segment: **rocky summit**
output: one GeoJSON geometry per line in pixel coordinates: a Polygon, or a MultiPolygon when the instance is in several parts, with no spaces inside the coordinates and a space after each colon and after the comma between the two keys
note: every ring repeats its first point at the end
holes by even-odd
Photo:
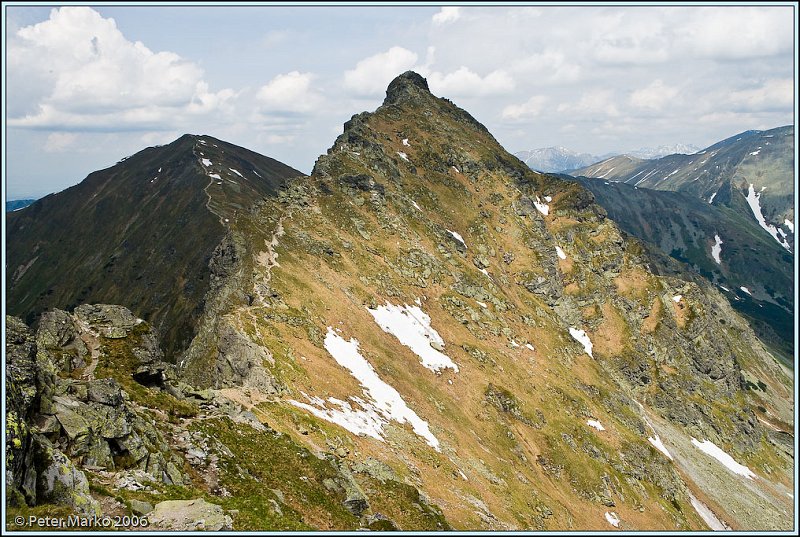
{"type": "MultiPolygon", "coordinates": [[[[309,176],[286,178],[274,192],[223,216],[226,231],[216,248],[225,252],[225,270],[215,271],[220,256],[206,260],[215,281],[205,289],[186,348],[165,347],[158,327],[136,315],[122,294],[118,304],[55,305],[30,328],[17,318],[7,317],[7,419],[8,517],[31,513],[149,513],[158,529],[309,530],[708,530],[789,530],[793,524],[794,412],[792,376],[713,285],[665,262],[651,249],[623,232],[580,183],[533,171],[503,149],[481,123],[448,100],[432,95],[423,77],[410,71],[393,80],[379,109],[354,115],[309,176]]],[[[202,166],[206,155],[194,154],[186,166],[202,166]]]]}

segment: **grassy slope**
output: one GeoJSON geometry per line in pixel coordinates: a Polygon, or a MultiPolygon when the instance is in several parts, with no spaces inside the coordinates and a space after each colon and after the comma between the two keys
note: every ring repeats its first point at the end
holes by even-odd
{"type": "Polygon", "coordinates": [[[110,168],[92,173],[81,183],[62,192],[47,196],[20,212],[8,214],[7,264],[9,272],[7,295],[8,312],[32,322],[44,311],[51,308],[71,309],[82,303],[116,303],[124,305],[160,329],[169,355],[184,349],[193,334],[209,284],[209,258],[228,230],[220,218],[230,218],[264,196],[273,194],[284,179],[301,173],[276,161],[212,138],[186,135],[171,144],[144,150],[110,168]],[[201,153],[218,164],[213,169],[224,178],[223,185],[208,186],[213,214],[207,207],[208,198],[204,189],[211,181],[200,163],[201,153]],[[247,179],[234,175],[228,166],[245,174],[247,179]],[[207,145],[199,144],[198,139],[206,139],[207,145]]]}

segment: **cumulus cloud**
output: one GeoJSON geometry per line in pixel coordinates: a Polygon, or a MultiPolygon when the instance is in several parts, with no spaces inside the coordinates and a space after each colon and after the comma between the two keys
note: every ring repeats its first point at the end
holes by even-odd
{"type": "Polygon", "coordinates": [[[510,105],[505,107],[502,112],[503,119],[518,120],[534,117],[540,114],[547,99],[547,97],[542,95],[535,95],[522,104],[516,105],[510,105]]]}
{"type": "Polygon", "coordinates": [[[435,14],[432,18],[433,25],[443,25],[454,22],[459,19],[461,15],[460,11],[461,7],[442,7],[439,13],[435,14]]]}
{"type": "Polygon", "coordinates": [[[678,89],[674,87],[666,85],[661,79],[657,79],[646,87],[632,92],[630,99],[630,104],[636,108],[655,111],[663,109],[666,104],[678,94],[678,89]]]}
{"type": "Polygon", "coordinates": [[[395,46],[386,51],[366,58],[358,62],[354,69],[346,71],[344,77],[344,86],[359,96],[374,95],[382,93],[395,76],[412,68],[418,60],[418,54],[399,46],[395,46]]]}
{"type": "Polygon", "coordinates": [[[211,93],[199,67],[171,52],[153,52],[142,43],[128,41],[111,18],[105,18],[89,7],[63,7],[51,10],[49,20],[19,29],[9,44],[8,61],[19,78],[13,87],[14,91],[25,92],[26,78],[31,85],[39,86],[42,96],[35,108],[21,117],[11,117],[8,122],[10,126],[40,128],[80,128],[123,129],[153,126],[167,118],[174,120],[176,113],[203,114],[222,108],[235,94],[231,89],[211,93]]]}
{"type": "Polygon", "coordinates": [[[620,112],[616,104],[616,100],[614,94],[611,90],[586,90],[582,95],[580,99],[576,102],[571,103],[567,102],[558,105],[557,111],[573,114],[574,116],[581,115],[593,115],[618,116],[620,112]]]}
{"type": "Polygon", "coordinates": [[[321,104],[323,100],[320,94],[312,89],[311,84],[313,77],[312,73],[301,73],[297,71],[293,71],[286,74],[279,74],[257,91],[256,98],[262,109],[266,110],[297,113],[306,113],[314,110],[321,104]]]}
{"type": "Polygon", "coordinates": [[[764,57],[785,53],[791,53],[794,35],[792,6],[770,6],[748,7],[729,6],[723,9],[715,8],[696,9],[692,11],[693,16],[678,29],[677,45],[694,55],[725,60],[733,60],[764,57]]]}
{"type": "Polygon", "coordinates": [[[581,78],[581,66],[573,60],[568,59],[566,54],[562,51],[549,48],[542,52],[532,54],[514,61],[511,65],[512,72],[530,76],[535,76],[538,81],[543,82],[558,83],[575,82],[581,78]]]}
{"type": "Polygon", "coordinates": [[[513,78],[504,70],[495,70],[482,77],[466,67],[462,66],[455,71],[449,73],[433,72],[428,75],[428,80],[431,90],[438,95],[460,97],[480,97],[492,95],[506,94],[513,90],[515,86],[513,78]]]}
{"type": "Polygon", "coordinates": [[[755,111],[792,109],[794,103],[795,93],[792,79],[773,79],[765,82],[760,86],[755,88],[736,91],[729,95],[728,100],[732,106],[737,111],[755,111]]]}

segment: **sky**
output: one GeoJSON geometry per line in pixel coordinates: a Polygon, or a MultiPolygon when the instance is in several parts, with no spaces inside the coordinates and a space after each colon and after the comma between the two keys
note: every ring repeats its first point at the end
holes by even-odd
{"type": "Polygon", "coordinates": [[[484,124],[509,152],[559,145],[595,155],[680,143],[704,147],[748,129],[762,130],[794,123],[795,34],[796,14],[793,5],[641,6],[536,5],[504,7],[432,4],[388,6],[158,5],[63,7],[3,4],[5,85],[6,199],[38,197],[75,185],[91,173],[149,146],[169,143],[184,133],[207,134],[267,155],[309,174],[317,157],[327,151],[351,115],[380,106],[389,81],[410,68],[425,76],[434,95],[449,98],[484,124]]]}

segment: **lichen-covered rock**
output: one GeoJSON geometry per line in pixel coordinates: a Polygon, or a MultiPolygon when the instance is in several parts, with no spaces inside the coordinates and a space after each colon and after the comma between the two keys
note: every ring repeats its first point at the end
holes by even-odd
{"type": "Polygon", "coordinates": [[[35,489],[31,485],[28,470],[32,465],[32,457],[30,424],[38,405],[38,394],[36,389],[35,344],[33,333],[18,318],[6,317],[6,462],[6,485],[11,490],[21,491],[29,500],[35,499],[35,489]]]}
{"type": "Polygon", "coordinates": [[[34,442],[35,458],[38,476],[36,482],[37,502],[44,502],[68,506],[74,509],[76,513],[89,515],[100,514],[100,509],[97,503],[91,496],[87,479],[83,472],[78,469],[66,455],[57,449],[46,439],[40,436],[34,442]]]}
{"type": "Polygon", "coordinates": [[[282,390],[276,379],[265,369],[265,362],[273,360],[265,349],[257,345],[241,334],[228,324],[222,326],[218,347],[218,357],[216,363],[215,388],[237,386],[254,388],[266,394],[277,394],[282,390]]]}
{"type": "Polygon", "coordinates": [[[68,372],[84,367],[89,353],[84,343],[81,339],[73,318],[67,312],[55,309],[42,315],[36,334],[37,346],[40,352],[47,351],[51,359],[58,370],[68,372]]]}
{"type": "Polygon", "coordinates": [[[149,522],[153,527],[164,530],[177,531],[195,531],[199,530],[212,531],[233,531],[233,518],[218,505],[207,502],[202,498],[187,500],[171,500],[158,503],[149,514],[149,522]]]}

